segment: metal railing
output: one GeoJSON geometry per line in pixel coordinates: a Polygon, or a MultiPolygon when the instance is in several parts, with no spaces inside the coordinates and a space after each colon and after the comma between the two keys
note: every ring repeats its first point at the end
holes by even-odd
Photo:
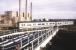
{"type": "MultiPolygon", "coordinates": [[[[32,48],[33,47],[34,48],[34,46],[37,47],[42,41],[45,40],[48,36],[53,35],[51,33],[53,33],[57,28],[48,28],[47,30],[37,31],[37,32],[30,32],[28,33],[29,34],[24,36],[24,34],[17,37],[11,39],[9,40],[8,41],[7,43],[4,43],[0,45],[0,46],[2,46],[2,48],[5,48],[6,46],[9,46],[9,45],[13,44],[12,46],[15,46],[16,47],[17,44],[20,44],[20,49],[22,49],[28,46],[30,43],[32,48]],[[37,45],[36,44],[34,44],[35,41],[37,40],[38,42],[37,42],[37,45]],[[51,32],[52,31],[52,32],[51,32]],[[19,43],[18,42],[19,42],[19,43]],[[33,44],[32,44],[33,43],[33,44]],[[36,46],[35,45],[36,45],[36,46]]],[[[2,49],[2,50],[5,50],[5,49],[2,49]]],[[[15,30],[16,32],[17,30],[15,30]]],[[[9,49],[9,47],[7,47],[9,49]]],[[[12,47],[11,47],[12,48],[12,47]]]]}

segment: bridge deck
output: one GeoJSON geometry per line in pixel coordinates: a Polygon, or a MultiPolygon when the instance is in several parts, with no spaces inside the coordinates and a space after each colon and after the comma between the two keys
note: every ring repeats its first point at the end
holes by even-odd
{"type": "Polygon", "coordinates": [[[48,42],[53,38],[51,37],[54,37],[58,31],[58,28],[55,32],[42,42],[42,44],[38,46],[35,50],[40,50],[40,47],[44,48],[48,42]]]}

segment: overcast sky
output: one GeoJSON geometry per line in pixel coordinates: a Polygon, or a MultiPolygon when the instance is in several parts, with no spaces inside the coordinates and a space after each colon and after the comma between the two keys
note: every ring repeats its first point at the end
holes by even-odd
{"type": "MultiPolygon", "coordinates": [[[[32,1],[33,5],[33,18],[54,18],[52,19],[61,18],[68,19],[68,18],[72,19],[76,19],[76,0],[32,0],[28,0],[28,10],[30,9],[29,6],[30,6],[29,3],[32,1]]],[[[9,10],[15,11],[18,10],[18,0],[0,0],[0,12],[6,11],[9,10]]],[[[22,0],[22,11],[24,11],[24,7],[25,5],[24,6],[25,2],[24,4],[25,0],[22,0]]]]}

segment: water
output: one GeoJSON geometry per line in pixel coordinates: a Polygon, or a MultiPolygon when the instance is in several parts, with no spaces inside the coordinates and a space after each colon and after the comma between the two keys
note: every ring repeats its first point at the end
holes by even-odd
{"type": "Polygon", "coordinates": [[[51,40],[52,44],[53,45],[47,45],[47,46],[46,50],[76,50],[76,31],[70,31],[60,30],[55,37],[51,40]]]}

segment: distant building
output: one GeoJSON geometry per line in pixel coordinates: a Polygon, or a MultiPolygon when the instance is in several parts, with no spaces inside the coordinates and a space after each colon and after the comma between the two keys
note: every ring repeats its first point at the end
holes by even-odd
{"type": "Polygon", "coordinates": [[[20,12],[20,18],[19,15],[18,11],[6,11],[5,14],[7,16],[13,18],[17,19],[15,20],[19,22],[20,21],[31,21],[32,19],[32,17],[30,17],[31,15],[29,12],[26,17],[25,12],[20,12]]]}
{"type": "Polygon", "coordinates": [[[17,11],[5,11],[5,14],[1,14],[0,17],[0,28],[3,28],[8,27],[6,28],[11,27],[16,27],[17,23],[23,21],[31,21],[33,19],[31,18],[30,17],[30,13],[28,13],[27,17],[24,12],[20,12],[20,16],[19,17],[19,12],[17,11]]]}
{"type": "Polygon", "coordinates": [[[26,1],[26,5],[25,3],[26,8],[25,7],[25,12],[22,12],[21,9],[21,5],[20,7],[21,4],[19,0],[19,11],[5,11],[5,14],[1,15],[0,18],[0,27],[14,27],[15,25],[15,28],[18,22],[28,21],[32,21],[32,1],[30,4],[30,13],[27,9],[28,9],[27,0],[26,1]]]}
{"type": "Polygon", "coordinates": [[[17,12],[13,11],[6,11],[5,14],[6,16],[11,17],[17,17],[17,12]]]}
{"type": "Polygon", "coordinates": [[[11,15],[12,17],[11,12],[10,13],[8,12],[9,13],[1,14],[0,17],[0,29],[4,30],[2,29],[8,29],[10,27],[14,27],[15,23],[14,18],[13,20],[13,16],[12,18],[11,15]]]}

